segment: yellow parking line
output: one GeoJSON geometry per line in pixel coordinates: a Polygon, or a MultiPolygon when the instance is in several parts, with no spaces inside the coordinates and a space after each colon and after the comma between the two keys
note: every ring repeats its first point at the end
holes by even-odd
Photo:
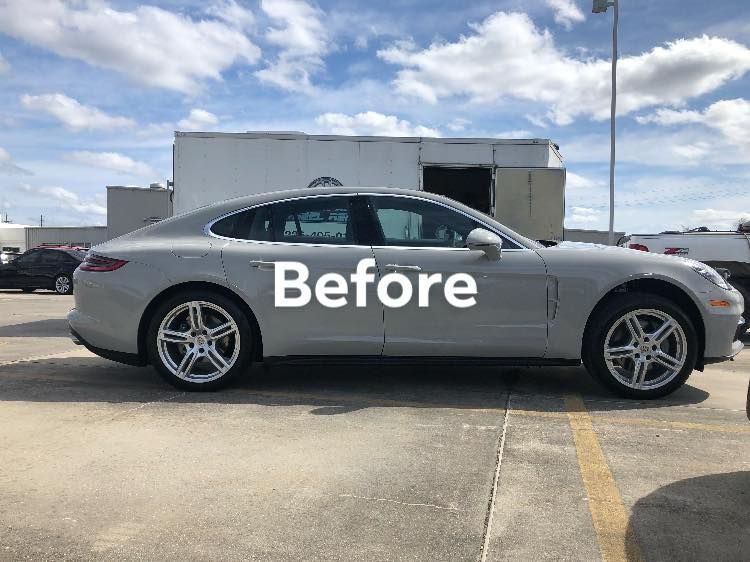
{"type": "MultiPolygon", "coordinates": [[[[737,425],[706,424],[695,422],[684,422],[642,418],[622,417],[591,415],[593,421],[598,422],[622,425],[637,425],[648,427],[674,429],[686,429],[711,432],[730,433],[750,433],[750,427],[737,425]]],[[[552,412],[528,410],[513,410],[513,414],[530,417],[534,417],[558,419],[567,418],[567,414],[560,412],[552,412]]]]}
{"type": "Polygon", "coordinates": [[[565,402],[568,418],[573,435],[581,474],[588,500],[588,504],[601,554],[605,561],[628,561],[641,560],[640,550],[633,534],[628,529],[628,516],[612,473],[609,468],[593,427],[592,421],[580,396],[576,395],[566,395],[565,402]]]}

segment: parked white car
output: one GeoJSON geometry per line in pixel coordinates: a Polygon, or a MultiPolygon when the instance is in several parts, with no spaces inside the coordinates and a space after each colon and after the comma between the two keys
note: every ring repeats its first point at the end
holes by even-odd
{"type": "Polygon", "coordinates": [[[746,330],[750,328],[750,221],[742,224],[737,231],[712,231],[702,228],[684,232],[664,232],[657,234],[635,234],[621,239],[619,245],[627,248],[661,254],[685,257],[702,262],[720,271],[725,270],[729,272],[728,282],[744,296],[745,309],[744,316],[746,330]]]}

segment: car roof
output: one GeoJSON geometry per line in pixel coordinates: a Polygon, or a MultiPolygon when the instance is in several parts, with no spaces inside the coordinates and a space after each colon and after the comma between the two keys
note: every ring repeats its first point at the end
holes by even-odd
{"type": "Polygon", "coordinates": [[[77,258],[81,256],[81,255],[85,255],[86,251],[77,247],[43,246],[37,246],[39,247],[32,248],[27,251],[27,253],[41,251],[49,251],[62,252],[77,258]]]}
{"type": "Polygon", "coordinates": [[[363,187],[332,186],[334,187],[322,187],[295,189],[279,190],[259,194],[247,195],[225,200],[221,202],[211,204],[196,210],[209,208],[218,209],[222,207],[229,209],[235,209],[283,200],[306,197],[333,195],[362,194],[384,194],[409,196],[435,200],[446,201],[456,204],[457,202],[441,195],[411,188],[381,187],[383,186],[363,187]]]}
{"type": "Polygon", "coordinates": [[[507,237],[524,247],[533,248],[537,243],[502,225],[495,219],[448,197],[412,188],[400,188],[376,186],[372,187],[322,187],[275,191],[242,196],[206,205],[169,218],[120,237],[131,239],[147,236],[157,232],[163,235],[178,235],[188,231],[203,230],[208,222],[217,220],[226,215],[251,207],[290,199],[332,195],[371,194],[386,194],[400,196],[406,196],[442,202],[482,222],[492,224],[494,229],[501,231],[507,237]]]}

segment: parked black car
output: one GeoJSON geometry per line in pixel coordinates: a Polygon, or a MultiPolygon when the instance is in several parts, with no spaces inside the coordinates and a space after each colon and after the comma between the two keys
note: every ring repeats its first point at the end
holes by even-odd
{"type": "Polygon", "coordinates": [[[51,289],[60,294],[72,294],[73,290],[72,276],[74,271],[85,258],[85,253],[77,248],[35,248],[27,251],[9,263],[0,265],[0,289],[21,289],[25,292],[31,292],[37,289],[51,289]]]}

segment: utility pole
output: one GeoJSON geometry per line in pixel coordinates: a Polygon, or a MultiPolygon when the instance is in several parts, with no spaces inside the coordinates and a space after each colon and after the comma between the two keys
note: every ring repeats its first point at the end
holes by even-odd
{"type": "Polygon", "coordinates": [[[40,215],[40,227],[43,227],[43,215],[40,215]]]}
{"type": "Polygon", "coordinates": [[[609,226],[608,241],[609,245],[614,245],[614,208],[615,174],[615,148],[616,114],[616,73],[618,53],[617,48],[619,17],[619,5],[618,0],[593,0],[592,13],[605,13],[610,6],[614,8],[613,26],[612,35],[612,67],[611,86],[610,151],[610,195],[609,218],[609,226]]]}

